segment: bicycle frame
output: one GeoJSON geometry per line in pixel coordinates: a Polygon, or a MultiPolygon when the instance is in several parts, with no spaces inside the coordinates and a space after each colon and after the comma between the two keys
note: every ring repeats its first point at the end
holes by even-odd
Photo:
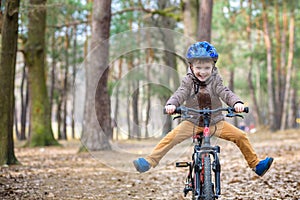
{"type": "Polygon", "coordinates": [[[192,158],[193,162],[191,164],[189,168],[189,178],[192,182],[191,189],[185,188],[184,193],[185,197],[189,191],[193,191],[194,198],[201,199],[212,199],[217,198],[221,195],[220,176],[220,172],[221,168],[219,160],[218,153],[220,153],[220,146],[211,146],[210,141],[209,115],[204,115],[204,121],[203,138],[198,135],[192,139],[198,140],[194,147],[194,152],[192,158]],[[214,160],[210,163],[215,174],[215,180],[214,188],[211,192],[211,194],[206,194],[203,192],[204,176],[204,161],[205,157],[210,157],[211,154],[214,160]]]}
{"type": "MultiPolygon", "coordinates": [[[[191,118],[187,115],[188,111],[198,113],[203,116],[204,124],[203,132],[203,137],[200,135],[193,136],[193,142],[196,138],[196,143],[194,146],[194,151],[192,157],[192,162],[177,162],[175,167],[189,167],[189,172],[187,177],[185,186],[184,191],[184,196],[186,196],[188,192],[192,191],[192,199],[203,199],[207,200],[219,198],[221,194],[221,182],[220,178],[221,166],[219,160],[220,146],[212,146],[210,142],[210,114],[215,112],[222,111],[226,111],[229,113],[225,116],[229,117],[242,116],[234,113],[234,108],[221,108],[214,110],[205,109],[203,110],[196,110],[184,107],[179,108],[175,112],[180,114],[183,112],[184,118],[191,118]],[[212,184],[211,176],[212,170],[215,176],[214,177],[215,181],[212,184]],[[212,161],[210,155],[212,155],[212,161]]],[[[248,108],[245,108],[244,112],[248,112],[248,108]]]]}

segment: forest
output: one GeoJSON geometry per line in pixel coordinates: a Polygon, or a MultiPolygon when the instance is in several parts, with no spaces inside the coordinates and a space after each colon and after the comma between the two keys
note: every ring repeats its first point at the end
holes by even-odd
{"type": "Polygon", "coordinates": [[[155,171],[140,176],[135,173],[132,162],[136,158],[148,154],[161,138],[180,122],[162,113],[166,102],[179,86],[188,69],[188,64],[185,58],[187,47],[198,41],[207,41],[214,45],[220,55],[216,65],[226,85],[241,98],[251,111],[241,119],[228,120],[238,127],[244,127],[260,156],[273,155],[278,165],[271,169],[269,177],[259,179],[245,169],[242,154],[232,155],[236,147],[218,140],[224,147],[223,161],[225,174],[222,178],[225,199],[300,199],[300,182],[295,177],[299,176],[300,147],[299,143],[300,111],[299,84],[300,76],[299,59],[300,33],[297,29],[300,25],[299,2],[292,0],[168,0],[153,1],[147,0],[26,0],[0,0],[0,111],[0,196],[6,199],[96,199],[138,199],[144,197],[148,199],[186,199],[181,195],[185,171],[173,169],[173,162],[180,157],[189,158],[189,150],[181,150],[191,146],[191,141],[184,142],[174,149],[155,171]],[[102,185],[116,185],[116,190],[110,191],[102,185]],[[264,195],[258,188],[257,184],[267,188],[264,195]],[[230,159],[237,162],[230,171],[230,159]],[[146,190],[146,194],[139,194],[142,187],[146,190]],[[166,191],[156,185],[166,185],[166,191]],[[276,188],[273,184],[282,185],[284,188],[276,188]],[[55,184],[55,178],[60,180],[60,184],[55,184]],[[93,190],[87,186],[97,185],[93,190]],[[292,164],[285,163],[289,159],[292,164]]]}

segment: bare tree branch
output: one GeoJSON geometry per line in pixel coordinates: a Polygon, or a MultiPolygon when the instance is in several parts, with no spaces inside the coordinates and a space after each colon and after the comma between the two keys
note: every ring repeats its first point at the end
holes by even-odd
{"type": "MultiPolygon", "coordinates": [[[[174,14],[174,11],[179,8],[175,6],[170,7],[160,10],[148,9],[144,8],[142,4],[140,2],[139,5],[141,7],[132,7],[126,8],[122,10],[112,13],[112,16],[119,15],[123,14],[127,12],[140,11],[140,12],[149,13],[150,15],[154,15],[156,14],[173,18],[177,21],[181,20],[182,17],[181,14],[174,14]]],[[[79,25],[86,24],[90,24],[91,22],[91,20],[87,20],[79,21],[81,20],[76,20],[65,24],[53,25],[47,26],[50,28],[55,28],[60,29],[64,27],[76,26],[79,25]]]]}

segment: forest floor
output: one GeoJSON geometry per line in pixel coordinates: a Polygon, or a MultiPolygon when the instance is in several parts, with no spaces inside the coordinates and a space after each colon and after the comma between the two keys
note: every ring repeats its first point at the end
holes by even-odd
{"type": "MultiPolygon", "coordinates": [[[[22,165],[8,166],[1,166],[0,171],[0,199],[107,199],[111,200],[120,199],[185,199],[182,193],[186,172],[185,168],[175,168],[171,153],[166,156],[167,160],[149,172],[141,174],[135,172],[131,161],[140,156],[129,152],[151,151],[154,141],[133,141],[123,144],[122,148],[128,148],[127,153],[123,151],[100,152],[96,154],[86,153],[78,153],[80,141],[73,141],[61,142],[62,147],[28,148],[15,147],[15,154],[22,165]]],[[[260,132],[248,135],[259,157],[271,156],[275,158],[272,168],[264,177],[258,177],[248,168],[242,155],[234,144],[226,141],[218,140],[221,150],[220,156],[222,167],[221,179],[222,193],[221,199],[292,199],[300,199],[300,130],[292,130],[284,132],[270,133],[260,132]]],[[[189,160],[191,150],[187,150],[184,154],[172,154],[181,160],[189,160]]]]}

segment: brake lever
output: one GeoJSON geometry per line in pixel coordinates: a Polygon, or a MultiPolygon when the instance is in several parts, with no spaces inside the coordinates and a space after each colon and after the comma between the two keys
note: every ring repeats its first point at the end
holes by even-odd
{"type": "Polygon", "coordinates": [[[244,119],[244,116],[239,114],[232,113],[228,113],[227,115],[226,113],[226,117],[232,118],[233,117],[240,117],[244,119]]]}
{"type": "Polygon", "coordinates": [[[194,117],[191,115],[186,115],[188,116],[184,115],[178,115],[180,116],[176,116],[172,119],[174,120],[180,118],[185,119],[189,119],[194,117]]]}
{"type": "Polygon", "coordinates": [[[183,117],[180,115],[176,116],[173,118],[173,120],[183,117]]]}

